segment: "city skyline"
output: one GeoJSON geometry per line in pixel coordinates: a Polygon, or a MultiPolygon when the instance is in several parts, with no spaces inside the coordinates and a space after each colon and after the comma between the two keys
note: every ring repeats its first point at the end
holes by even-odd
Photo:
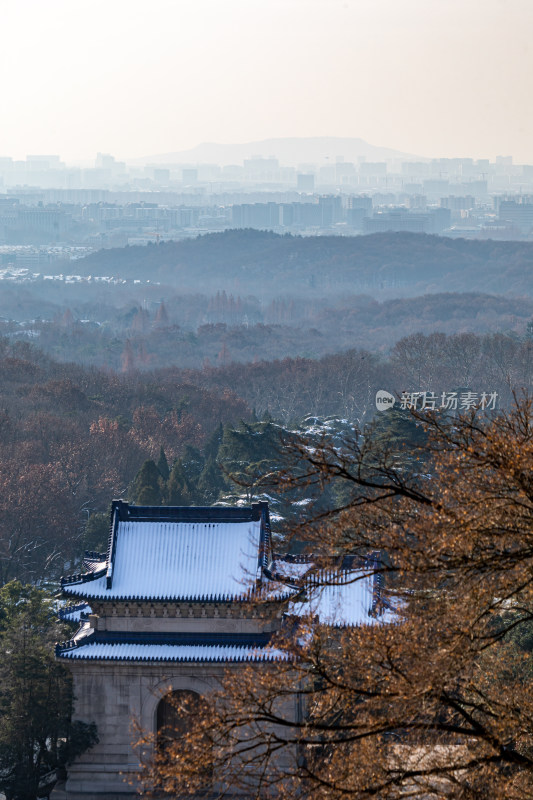
{"type": "Polygon", "coordinates": [[[529,46],[533,15],[529,0],[407,1],[400,4],[391,0],[242,0],[182,2],[159,0],[148,10],[137,0],[94,1],[90,8],[62,0],[51,0],[46,4],[25,0],[5,8],[0,60],[4,100],[0,155],[23,159],[27,154],[58,153],[69,163],[93,160],[96,152],[113,153],[119,159],[128,160],[190,149],[203,142],[237,143],[270,138],[329,136],[359,137],[375,145],[392,148],[426,158],[445,157],[491,158],[512,155],[515,163],[533,163],[532,119],[527,100],[527,83],[533,67],[533,52],[529,46]]]}

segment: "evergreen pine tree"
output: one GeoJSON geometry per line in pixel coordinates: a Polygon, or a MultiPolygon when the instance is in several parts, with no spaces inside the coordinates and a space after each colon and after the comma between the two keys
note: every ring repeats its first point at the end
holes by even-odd
{"type": "Polygon", "coordinates": [[[132,502],[138,505],[161,505],[162,499],[160,476],[159,470],[153,460],[146,460],[132,483],[131,497],[132,502]]]}
{"type": "Polygon", "coordinates": [[[170,471],[167,460],[165,452],[162,445],[160,448],[159,460],[158,458],[157,467],[159,472],[162,478],[165,482],[168,481],[170,471]]]}
{"type": "Polygon", "coordinates": [[[223,438],[224,430],[222,423],[219,424],[219,425],[208,439],[204,449],[204,455],[206,463],[210,458],[217,459],[219,448],[223,438]]]}
{"type": "Polygon", "coordinates": [[[71,720],[73,697],[72,680],[67,670],[54,659],[53,642],[67,637],[68,633],[56,620],[53,599],[36,587],[13,581],[0,588],[0,793],[10,800],[36,800],[40,775],[67,764],[98,741],[95,724],[71,720]]]}
{"type": "Polygon", "coordinates": [[[170,506],[187,506],[192,504],[191,492],[184,469],[183,463],[180,458],[173,465],[167,484],[167,501],[170,506]]]}
{"type": "Polygon", "coordinates": [[[198,480],[197,487],[197,491],[198,501],[203,505],[211,505],[215,503],[219,500],[221,494],[227,490],[227,484],[222,470],[214,456],[210,456],[207,460],[204,468],[198,480]]]}
{"type": "Polygon", "coordinates": [[[181,459],[183,466],[190,495],[190,501],[193,505],[197,500],[197,486],[199,478],[204,468],[205,463],[204,458],[200,451],[196,448],[189,445],[186,445],[181,459]]]}

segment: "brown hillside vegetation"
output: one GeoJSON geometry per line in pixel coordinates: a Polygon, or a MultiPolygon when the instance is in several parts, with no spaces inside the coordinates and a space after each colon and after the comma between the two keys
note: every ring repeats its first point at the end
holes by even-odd
{"type": "Polygon", "coordinates": [[[250,418],[250,411],[245,403],[228,390],[213,392],[172,375],[156,381],[151,376],[135,374],[125,376],[51,361],[25,343],[0,341],[0,443],[2,455],[0,462],[0,585],[15,577],[25,581],[58,574],[83,551],[83,531],[89,512],[106,510],[112,496],[123,496],[140,465],[147,457],[157,457],[162,444],[170,458],[177,457],[186,445],[201,446],[217,425],[250,418]]]}
{"type": "Polygon", "coordinates": [[[240,421],[270,415],[287,427],[308,415],[336,416],[352,424],[362,425],[374,416],[376,391],[385,389],[394,393],[428,391],[438,394],[466,388],[480,396],[482,392],[497,392],[500,407],[509,406],[513,387],[531,389],[533,382],[533,343],[504,336],[417,334],[398,341],[388,359],[359,349],[315,360],[300,358],[213,367],[207,364],[200,370],[161,369],[119,373],[52,361],[26,342],[0,340],[0,486],[0,582],[14,576],[27,580],[57,573],[82,554],[87,517],[93,512],[105,512],[111,497],[124,495],[145,459],[157,459],[162,445],[170,464],[183,455],[186,446],[203,447],[220,423],[238,425],[240,421]]]}

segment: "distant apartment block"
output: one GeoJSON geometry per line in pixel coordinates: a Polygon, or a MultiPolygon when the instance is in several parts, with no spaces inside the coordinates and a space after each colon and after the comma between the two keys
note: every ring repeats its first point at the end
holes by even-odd
{"type": "Polygon", "coordinates": [[[499,217],[500,221],[511,223],[515,226],[523,233],[530,233],[533,229],[533,202],[517,202],[513,200],[505,200],[499,203],[499,217]]]}
{"type": "Polygon", "coordinates": [[[232,226],[240,228],[252,228],[276,230],[281,227],[321,228],[333,226],[342,221],[344,217],[341,197],[336,195],[318,197],[318,201],[310,202],[277,204],[273,202],[265,203],[237,204],[232,207],[232,226]]]}
{"type": "Polygon", "coordinates": [[[374,213],[371,217],[363,218],[363,233],[398,232],[428,233],[435,234],[441,233],[450,225],[451,215],[449,209],[438,208],[425,213],[392,210],[374,213]]]}

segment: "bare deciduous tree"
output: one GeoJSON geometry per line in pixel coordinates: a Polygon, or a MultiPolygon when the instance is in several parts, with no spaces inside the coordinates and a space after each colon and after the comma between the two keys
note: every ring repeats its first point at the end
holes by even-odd
{"type": "Polygon", "coordinates": [[[144,785],[170,794],[205,791],[205,764],[212,766],[214,794],[223,796],[241,791],[248,796],[336,798],[481,798],[525,800],[533,795],[533,704],[529,658],[533,642],[533,413],[531,400],[522,399],[512,411],[491,418],[476,411],[460,419],[418,415],[419,424],[427,428],[429,442],[405,458],[382,439],[367,433],[340,447],[325,440],[320,447],[296,443],[297,473],[281,476],[289,486],[338,482],[343,503],[305,526],[318,570],[338,564],[344,555],[379,549],[383,554],[381,569],[387,579],[387,596],[397,615],[393,623],[339,629],[318,623],[312,618],[287,621],[275,644],[282,654],[278,662],[242,667],[237,681],[232,670],[171,751],[148,758],[143,773],[144,785]]]}

